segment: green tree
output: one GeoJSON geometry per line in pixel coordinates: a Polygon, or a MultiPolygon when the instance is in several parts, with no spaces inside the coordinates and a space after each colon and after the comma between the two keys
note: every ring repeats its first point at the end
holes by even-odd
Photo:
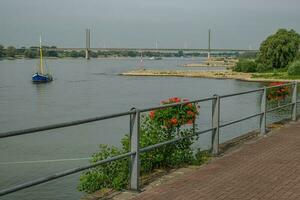
{"type": "Polygon", "coordinates": [[[247,59],[240,59],[236,65],[233,70],[239,72],[256,72],[257,70],[257,63],[255,61],[247,59]]]}
{"type": "Polygon", "coordinates": [[[51,50],[47,50],[47,49],[43,51],[44,56],[51,57],[58,57],[58,55],[57,51],[51,50]]]}
{"type": "Polygon", "coordinates": [[[260,47],[260,51],[258,55],[258,63],[266,69],[279,68],[285,68],[292,61],[293,61],[299,49],[300,39],[300,35],[293,30],[279,29],[276,33],[270,36],[264,41],[262,43],[260,47]]]}
{"type": "Polygon", "coordinates": [[[1,44],[0,46],[0,58],[4,56],[5,55],[4,48],[1,44]]]}
{"type": "Polygon", "coordinates": [[[17,51],[15,47],[11,46],[9,46],[8,48],[7,46],[6,52],[6,56],[11,57],[15,57],[15,56],[17,53],[17,51]]]}
{"type": "Polygon", "coordinates": [[[38,55],[37,49],[26,49],[24,53],[24,56],[27,58],[36,58],[38,55]]]}
{"type": "Polygon", "coordinates": [[[26,47],[22,47],[20,48],[19,48],[15,51],[17,51],[17,55],[24,55],[25,51],[26,51],[26,47]]]}
{"type": "Polygon", "coordinates": [[[70,52],[70,57],[71,57],[75,58],[80,57],[80,53],[78,53],[78,52],[73,50],[73,51],[70,52]]]}
{"type": "Polygon", "coordinates": [[[181,50],[179,50],[176,56],[179,57],[183,57],[184,56],[184,52],[181,50]]]}

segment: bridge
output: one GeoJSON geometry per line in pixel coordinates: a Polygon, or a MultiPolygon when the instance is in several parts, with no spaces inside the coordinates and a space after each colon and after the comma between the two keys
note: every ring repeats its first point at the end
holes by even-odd
{"type": "Polygon", "coordinates": [[[209,28],[208,39],[208,48],[157,48],[157,45],[156,48],[91,48],[90,41],[90,29],[86,29],[86,47],[73,48],[69,47],[54,48],[46,48],[47,50],[56,51],[85,51],[86,56],[85,54],[86,59],[90,59],[89,52],[94,51],[133,51],[141,53],[144,52],[161,52],[172,53],[176,53],[179,51],[187,52],[200,53],[207,53],[208,58],[212,52],[219,52],[223,53],[230,52],[236,52],[240,53],[247,52],[256,52],[260,51],[255,49],[254,50],[250,49],[241,49],[221,48],[211,48],[211,32],[209,28]]]}
{"type": "MultiPolygon", "coordinates": [[[[201,48],[90,48],[87,50],[92,51],[128,51],[147,52],[176,52],[180,51],[187,52],[209,52],[207,51],[216,52],[258,52],[259,50],[239,49],[214,48],[215,49],[201,48]]],[[[58,51],[79,51],[86,50],[86,48],[72,48],[65,47],[63,48],[46,48],[47,50],[58,51]]]]}

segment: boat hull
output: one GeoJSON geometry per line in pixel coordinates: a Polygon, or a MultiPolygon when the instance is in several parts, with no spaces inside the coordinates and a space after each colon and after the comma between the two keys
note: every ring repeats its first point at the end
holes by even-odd
{"type": "Polygon", "coordinates": [[[51,75],[49,74],[44,75],[37,73],[35,73],[32,77],[32,82],[35,83],[44,83],[51,82],[53,79],[51,75]]]}

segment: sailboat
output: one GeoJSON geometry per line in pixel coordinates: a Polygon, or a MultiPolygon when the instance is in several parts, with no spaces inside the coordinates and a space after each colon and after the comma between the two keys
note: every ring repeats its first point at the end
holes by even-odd
{"type": "Polygon", "coordinates": [[[44,83],[51,82],[53,79],[52,75],[47,72],[46,71],[46,70],[43,64],[42,46],[41,38],[40,36],[40,46],[39,51],[40,57],[40,61],[37,72],[32,76],[32,79],[33,83],[44,83]]]}

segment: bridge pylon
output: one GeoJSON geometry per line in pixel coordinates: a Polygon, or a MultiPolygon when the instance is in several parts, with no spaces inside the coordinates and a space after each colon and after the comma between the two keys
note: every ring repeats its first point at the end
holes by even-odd
{"type": "Polygon", "coordinates": [[[211,48],[211,29],[209,29],[208,32],[208,60],[210,60],[211,48]]]}
{"type": "Polygon", "coordinates": [[[86,59],[90,59],[89,53],[90,49],[90,30],[88,27],[86,30],[86,42],[85,57],[86,59]]]}

